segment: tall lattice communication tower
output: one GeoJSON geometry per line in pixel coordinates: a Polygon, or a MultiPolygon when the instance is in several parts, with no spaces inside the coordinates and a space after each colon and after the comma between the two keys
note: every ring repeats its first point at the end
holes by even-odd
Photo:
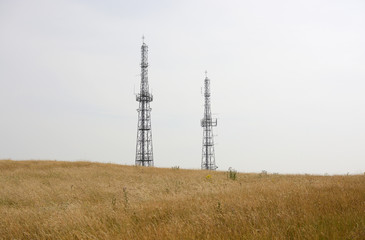
{"type": "Polygon", "coordinates": [[[215,163],[214,140],[213,131],[213,127],[217,127],[217,118],[213,119],[211,114],[210,93],[210,81],[207,76],[207,72],[205,72],[206,76],[204,82],[204,96],[205,100],[204,109],[204,116],[201,121],[201,125],[203,128],[203,133],[202,154],[201,169],[206,170],[215,170],[218,168],[215,163]]]}
{"type": "Polygon", "coordinates": [[[145,43],[143,37],[143,43],[141,47],[141,78],[140,93],[136,94],[136,99],[139,103],[139,108],[137,109],[138,115],[137,141],[136,148],[136,155],[135,164],[141,166],[154,166],[153,155],[152,135],[151,122],[151,111],[150,104],[153,100],[153,95],[149,92],[148,75],[148,47],[145,43]]]}

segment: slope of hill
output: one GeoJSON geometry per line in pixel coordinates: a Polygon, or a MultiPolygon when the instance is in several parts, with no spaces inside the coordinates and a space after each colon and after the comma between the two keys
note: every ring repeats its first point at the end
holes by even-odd
{"type": "Polygon", "coordinates": [[[365,239],[365,175],[349,176],[276,175],[268,174],[238,174],[237,180],[228,179],[226,172],[214,172],[195,170],[149,168],[85,162],[21,161],[1,160],[0,168],[0,239],[194,239],[365,239]]]}

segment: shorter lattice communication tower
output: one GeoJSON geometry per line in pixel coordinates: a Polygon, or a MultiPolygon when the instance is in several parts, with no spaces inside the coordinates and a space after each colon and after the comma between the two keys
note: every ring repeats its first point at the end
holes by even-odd
{"type": "Polygon", "coordinates": [[[213,119],[211,114],[210,93],[210,81],[207,75],[207,71],[205,72],[206,76],[204,82],[204,96],[205,100],[204,109],[204,116],[201,121],[201,125],[203,128],[203,135],[202,154],[201,169],[206,170],[215,170],[218,168],[215,163],[214,140],[213,131],[213,127],[217,127],[217,118],[213,119]]]}
{"type": "Polygon", "coordinates": [[[143,38],[143,43],[141,47],[141,79],[140,92],[136,96],[136,100],[139,102],[138,115],[137,142],[136,147],[136,153],[135,164],[141,166],[154,166],[153,155],[152,135],[151,122],[151,111],[150,104],[153,100],[153,95],[149,92],[148,75],[148,46],[144,42],[144,36],[143,38]]]}

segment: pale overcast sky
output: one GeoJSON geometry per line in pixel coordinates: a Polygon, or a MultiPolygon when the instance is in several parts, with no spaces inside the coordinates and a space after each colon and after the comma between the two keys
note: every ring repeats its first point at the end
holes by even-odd
{"type": "Polygon", "coordinates": [[[242,172],[262,172],[333,174],[364,173],[365,167],[365,0],[334,1],[330,0],[283,1],[259,0],[219,1],[215,0],[155,1],[85,1],[0,0],[0,159],[18,159],[85,160],[133,165],[135,158],[138,102],[135,101],[134,90],[139,88],[141,35],[145,35],[149,50],[149,81],[155,98],[151,104],[155,167],[200,168],[202,136],[200,120],[203,116],[203,98],[200,93],[206,69],[211,80],[212,112],[217,114],[218,122],[215,152],[218,170],[227,170],[230,166],[242,172]]]}

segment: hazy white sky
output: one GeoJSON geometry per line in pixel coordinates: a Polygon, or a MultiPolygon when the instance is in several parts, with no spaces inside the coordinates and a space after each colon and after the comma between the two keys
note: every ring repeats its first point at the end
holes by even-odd
{"type": "Polygon", "coordinates": [[[231,167],[244,172],[319,173],[363,173],[365,169],[365,0],[332,1],[317,0],[295,1],[246,0],[234,1],[197,0],[174,1],[92,1],[0,0],[0,158],[25,159],[86,160],[134,165],[137,125],[137,103],[134,96],[134,87],[138,90],[140,78],[139,74],[141,35],[145,35],[149,50],[149,80],[154,96],[152,107],[152,123],[155,166],[164,167],[200,168],[202,136],[200,120],[203,116],[203,98],[200,93],[206,69],[211,80],[212,100],[212,112],[217,113],[216,162],[220,171],[231,167]]]}

